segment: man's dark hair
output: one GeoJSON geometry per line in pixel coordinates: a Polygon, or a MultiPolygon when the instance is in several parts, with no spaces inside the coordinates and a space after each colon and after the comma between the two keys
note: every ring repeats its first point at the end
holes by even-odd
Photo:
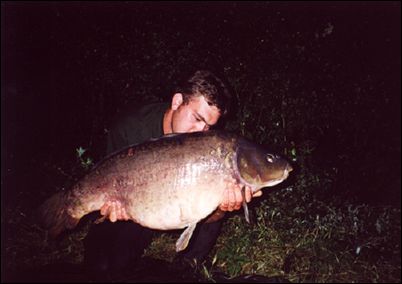
{"type": "Polygon", "coordinates": [[[183,94],[183,100],[186,105],[190,101],[192,97],[204,96],[209,105],[215,106],[221,111],[221,115],[224,116],[227,114],[230,108],[231,100],[231,94],[227,85],[223,81],[210,71],[204,70],[198,70],[185,80],[177,87],[176,87],[174,92],[183,94]]]}

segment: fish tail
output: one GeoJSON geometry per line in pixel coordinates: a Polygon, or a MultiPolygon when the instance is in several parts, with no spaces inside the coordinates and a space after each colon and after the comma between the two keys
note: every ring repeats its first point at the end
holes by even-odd
{"type": "Polygon", "coordinates": [[[51,237],[56,237],[66,229],[70,229],[75,227],[79,221],[79,219],[72,217],[68,212],[67,208],[68,201],[67,194],[63,192],[59,192],[44,202],[39,209],[39,217],[42,224],[44,228],[48,230],[51,237]]]}

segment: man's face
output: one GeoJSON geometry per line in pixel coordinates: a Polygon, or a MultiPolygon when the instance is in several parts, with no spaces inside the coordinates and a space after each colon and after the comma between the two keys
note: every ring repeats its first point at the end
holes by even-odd
{"type": "Polygon", "coordinates": [[[173,111],[172,120],[172,129],[173,133],[180,133],[202,131],[206,131],[212,126],[216,124],[220,116],[220,110],[215,106],[210,106],[203,96],[195,97],[191,98],[188,104],[183,103],[181,94],[175,94],[172,101],[172,107],[173,111]]]}

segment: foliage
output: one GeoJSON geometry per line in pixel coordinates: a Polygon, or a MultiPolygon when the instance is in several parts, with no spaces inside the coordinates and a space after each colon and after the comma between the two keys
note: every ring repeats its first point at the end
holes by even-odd
{"type": "Polygon", "coordinates": [[[94,166],[92,159],[89,157],[84,158],[83,154],[87,151],[81,147],[80,147],[76,149],[77,157],[78,158],[81,165],[85,170],[88,170],[94,166]]]}

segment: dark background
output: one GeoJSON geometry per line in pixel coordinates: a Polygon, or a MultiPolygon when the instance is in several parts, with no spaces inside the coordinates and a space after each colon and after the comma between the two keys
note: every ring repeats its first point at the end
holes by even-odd
{"type": "Polygon", "coordinates": [[[75,149],[82,146],[96,162],[103,156],[107,129],[115,116],[127,105],[170,99],[171,90],[183,72],[195,68],[208,68],[225,75],[232,87],[237,109],[227,122],[227,128],[274,147],[295,161],[300,178],[305,178],[307,173],[313,173],[318,180],[314,185],[324,198],[338,197],[364,203],[400,205],[400,2],[349,2],[150,2],[2,2],[1,62],[2,146],[2,204],[8,206],[26,200],[36,205],[72,176],[71,164],[76,163],[75,149]]]}

